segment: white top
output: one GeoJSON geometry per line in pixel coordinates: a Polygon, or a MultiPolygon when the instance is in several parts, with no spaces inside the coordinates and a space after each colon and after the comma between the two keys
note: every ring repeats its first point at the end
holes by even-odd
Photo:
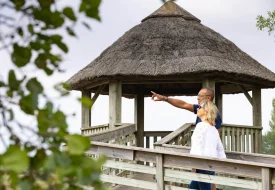
{"type": "Polygon", "coordinates": [[[191,147],[190,154],[213,157],[220,158],[226,158],[226,157],[222,143],[218,132],[216,128],[207,123],[203,122],[201,122],[196,125],[195,129],[191,138],[191,147]]]}

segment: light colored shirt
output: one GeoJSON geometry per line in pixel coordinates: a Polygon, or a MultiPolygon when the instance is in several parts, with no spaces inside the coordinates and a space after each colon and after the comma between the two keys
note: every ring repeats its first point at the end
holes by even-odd
{"type": "Polygon", "coordinates": [[[191,138],[191,147],[190,154],[196,155],[213,157],[218,158],[226,158],[226,157],[222,143],[218,132],[216,128],[205,122],[201,122],[196,125],[195,129],[191,138]]]}

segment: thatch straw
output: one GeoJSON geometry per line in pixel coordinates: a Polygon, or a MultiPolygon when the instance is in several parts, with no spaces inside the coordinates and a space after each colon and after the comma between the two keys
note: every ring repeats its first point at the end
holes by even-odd
{"type": "Polygon", "coordinates": [[[174,3],[169,1],[155,12],[144,19],[142,23],[134,27],[126,33],[108,48],[97,58],[71,78],[68,82],[72,89],[81,89],[101,79],[112,79],[118,77],[122,80],[125,78],[135,80],[143,80],[139,77],[148,77],[152,78],[166,77],[166,78],[178,76],[187,77],[207,74],[207,76],[228,80],[233,77],[237,77],[248,83],[253,82],[263,88],[268,87],[275,87],[275,74],[263,66],[240,49],[233,43],[218,33],[200,23],[201,21],[174,3]]]}

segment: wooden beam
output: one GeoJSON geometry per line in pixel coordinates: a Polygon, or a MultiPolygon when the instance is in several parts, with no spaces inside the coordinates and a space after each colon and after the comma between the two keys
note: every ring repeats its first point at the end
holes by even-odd
{"type": "Polygon", "coordinates": [[[222,120],[223,118],[222,119],[223,114],[223,94],[221,93],[220,86],[217,86],[216,84],[215,99],[215,103],[219,111],[219,113],[222,120]]]}
{"type": "Polygon", "coordinates": [[[92,100],[92,107],[93,105],[102,91],[106,85],[107,84],[104,84],[100,86],[95,94],[93,95],[92,100]]]}
{"type": "Polygon", "coordinates": [[[126,136],[135,132],[135,125],[133,124],[129,124],[129,126],[121,127],[117,128],[113,128],[113,129],[101,132],[99,132],[95,134],[88,136],[92,139],[91,140],[99,142],[108,142],[108,141],[116,139],[120,137],[126,136]]]}
{"type": "Polygon", "coordinates": [[[272,181],[270,168],[262,168],[262,189],[265,190],[272,190],[272,181]]]}
{"type": "Polygon", "coordinates": [[[193,123],[187,123],[185,124],[171,133],[166,136],[159,141],[155,143],[154,142],[154,146],[162,146],[162,145],[167,143],[178,136],[184,131],[191,127],[192,127],[193,123]]]}
{"type": "Polygon", "coordinates": [[[115,123],[121,123],[121,111],[122,103],[121,105],[122,97],[122,86],[120,81],[110,81],[109,86],[109,125],[110,129],[115,128],[115,123]]]}
{"type": "Polygon", "coordinates": [[[109,82],[108,80],[103,80],[95,82],[94,82],[91,84],[86,86],[85,89],[91,89],[96,87],[99,86],[106,84],[110,83],[109,82]]]}
{"type": "Polygon", "coordinates": [[[200,156],[187,154],[183,153],[161,150],[148,149],[137,147],[131,147],[113,144],[103,143],[92,141],[92,147],[86,152],[89,154],[100,154],[108,152],[107,157],[115,158],[119,158],[137,161],[150,162],[156,163],[155,162],[157,154],[163,154],[163,167],[174,167],[190,169],[191,168],[197,168],[199,169],[216,171],[218,173],[225,173],[231,175],[236,175],[261,179],[262,177],[262,168],[270,168],[274,169],[275,167],[274,163],[268,164],[228,159],[222,159],[200,156]],[[100,149],[104,146],[104,150],[100,149]],[[131,155],[134,155],[133,160],[131,155]]]}
{"type": "MultiPolygon", "coordinates": [[[[252,92],[253,108],[253,126],[262,126],[262,118],[261,101],[261,89],[259,88],[253,88],[252,92]]],[[[258,138],[258,143],[255,145],[259,147],[255,150],[258,150],[257,154],[262,152],[262,134],[260,133],[258,138]]]]}
{"type": "MultiPolygon", "coordinates": [[[[213,80],[205,79],[203,82],[203,83],[202,87],[205,88],[212,88],[210,89],[214,90],[214,96],[215,94],[216,89],[215,86],[215,81],[213,80]]],[[[215,103],[215,98],[213,102],[215,103]]]]}
{"type": "MultiPolygon", "coordinates": [[[[262,163],[269,164],[275,163],[275,156],[272,155],[248,153],[240,152],[225,151],[227,159],[240,160],[252,162],[262,163]]],[[[165,144],[159,149],[165,151],[170,151],[182,153],[189,153],[191,148],[190,147],[174,145],[165,144]]],[[[275,179],[275,176],[274,177],[275,179]]]]}
{"type": "MultiPolygon", "coordinates": [[[[91,108],[86,106],[82,103],[82,123],[81,128],[91,127],[89,126],[91,126],[91,108]]],[[[84,97],[91,98],[91,91],[89,90],[83,90],[82,93],[82,97],[84,97]]]]}
{"type": "Polygon", "coordinates": [[[136,137],[137,142],[137,146],[140,147],[144,147],[144,95],[142,87],[140,87],[138,95],[136,96],[135,103],[135,111],[136,117],[135,115],[137,130],[137,139],[136,137]]]}
{"type": "Polygon", "coordinates": [[[163,159],[163,155],[161,154],[157,154],[156,157],[156,176],[157,186],[157,190],[164,190],[164,174],[163,159]]]}
{"type": "Polygon", "coordinates": [[[144,134],[145,137],[164,137],[173,132],[174,131],[145,131],[144,134]]]}
{"type": "Polygon", "coordinates": [[[222,85],[220,86],[220,90],[222,94],[227,94],[238,93],[242,92],[242,90],[239,84],[225,84],[227,85],[222,85]]]}
{"type": "Polygon", "coordinates": [[[252,98],[243,85],[240,85],[240,87],[242,90],[244,94],[252,106],[253,106],[253,102],[252,98]]]}

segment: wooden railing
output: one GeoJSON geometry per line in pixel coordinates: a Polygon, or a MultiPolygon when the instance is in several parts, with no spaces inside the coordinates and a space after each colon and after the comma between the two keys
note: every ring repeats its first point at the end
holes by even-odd
{"type": "Polygon", "coordinates": [[[87,136],[97,133],[108,130],[109,128],[109,124],[105,124],[103,125],[93,126],[91,127],[81,128],[81,134],[85,136],[87,136]]]}
{"type": "Polygon", "coordinates": [[[185,124],[181,127],[169,134],[163,138],[159,141],[154,144],[156,146],[161,146],[164,144],[178,145],[185,146],[190,146],[191,144],[192,127],[195,125],[191,123],[186,123],[188,124],[185,124]]]}
{"type": "MultiPolygon", "coordinates": [[[[238,156],[234,155],[236,159],[221,159],[192,155],[180,152],[180,146],[177,146],[177,150],[157,150],[143,148],[124,146],[98,142],[92,142],[92,146],[86,154],[93,155],[103,154],[110,158],[127,160],[132,162],[132,163],[109,160],[105,163],[104,167],[130,171],[140,173],[144,175],[148,174],[155,175],[155,180],[151,182],[147,180],[134,179],[116,176],[111,173],[101,175],[101,179],[103,182],[114,183],[123,185],[148,189],[153,189],[162,190],[166,189],[177,190],[185,190],[186,188],[180,185],[167,185],[167,182],[174,182],[178,184],[185,183],[186,181],[194,180],[204,182],[213,183],[224,187],[228,187],[236,189],[243,188],[248,189],[271,190],[275,183],[275,157],[273,156],[258,155],[243,153],[236,153],[240,155],[243,155],[253,161],[249,161],[237,160],[238,156]],[[190,172],[191,168],[215,171],[218,175],[225,174],[227,176],[212,176],[190,172]],[[154,163],[154,165],[148,166],[135,164],[137,161],[154,163]],[[242,179],[237,179],[236,176],[244,178],[242,179]],[[257,179],[256,181],[251,179],[257,179]]],[[[162,149],[166,146],[175,146],[167,144],[161,147],[162,149]]]]}
{"type": "Polygon", "coordinates": [[[99,142],[104,142],[114,144],[118,144],[131,146],[135,146],[135,124],[121,123],[123,124],[118,124],[117,123],[116,128],[103,131],[92,134],[88,136],[87,134],[87,136],[91,138],[91,140],[99,142]]]}
{"type": "MultiPolygon", "coordinates": [[[[262,145],[262,127],[248,126],[238,125],[222,124],[221,131],[221,139],[223,143],[225,150],[232,151],[252,153],[260,153],[262,145]]],[[[195,125],[191,123],[187,123],[163,138],[159,141],[154,144],[156,146],[162,146],[162,144],[167,144],[185,146],[191,146],[191,138],[195,125]]]]}
{"type": "MultiPolygon", "coordinates": [[[[97,142],[103,142],[111,144],[116,144],[130,146],[136,146],[135,129],[135,124],[121,123],[123,124],[115,124],[116,127],[113,129],[108,129],[103,131],[99,131],[95,133],[89,135],[88,137],[90,137],[92,141],[97,142]]],[[[116,176],[122,176],[122,177],[127,175],[127,173],[125,170],[121,170],[110,168],[103,167],[103,173],[106,174],[112,174],[116,176]]],[[[123,160],[119,159],[115,159],[112,161],[117,161],[124,162],[123,160]]],[[[95,158],[98,156],[96,155],[92,155],[90,156],[95,158]]]]}
{"type": "Polygon", "coordinates": [[[163,138],[169,134],[173,132],[174,131],[146,131],[144,132],[145,142],[145,148],[154,148],[153,145],[155,143],[159,140],[163,138]]]}
{"type": "Polygon", "coordinates": [[[221,137],[225,150],[232,151],[242,152],[253,153],[258,153],[262,152],[262,127],[251,126],[235,125],[223,124],[222,126],[222,130],[221,137]]]}

